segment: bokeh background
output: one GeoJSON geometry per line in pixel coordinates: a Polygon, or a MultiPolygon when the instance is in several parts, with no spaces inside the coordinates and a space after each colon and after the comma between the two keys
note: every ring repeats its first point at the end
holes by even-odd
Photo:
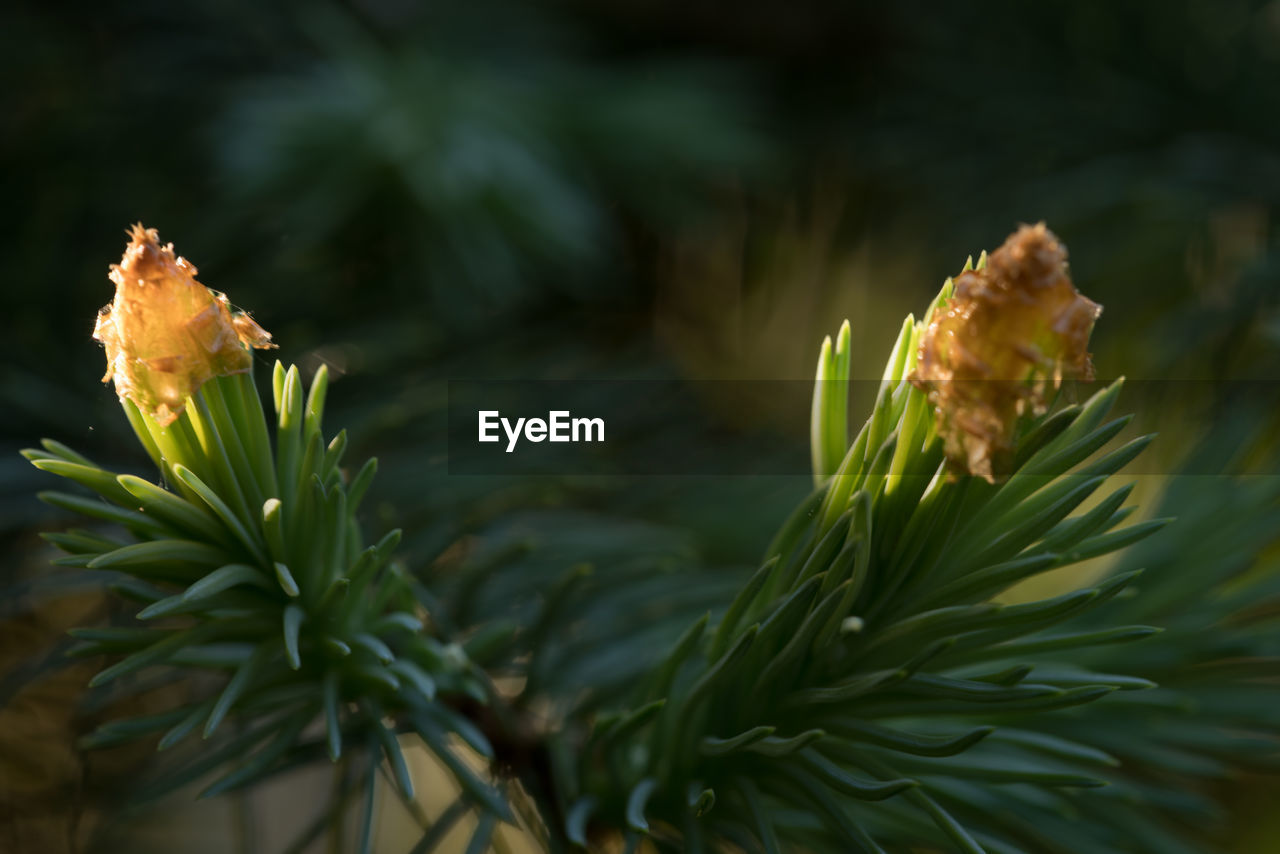
{"type": "MultiPolygon", "coordinates": [[[[1232,381],[1276,379],[1280,349],[1280,0],[999,1],[978,4],[825,2],[706,4],[660,0],[251,2],[132,0],[128,3],[9,4],[0,12],[3,324],[0,405],[0,522],[6,583],[29,583],[0,604],[0,828],[0,846],[21,850],[223,849],[255,839],[269,850],[307,787],[272,793],[266,804],[188,806],[160,818],[123,816],[110,805],[144,754],[84,755],[73,744],[103,710],[83,701],[84,669],[48,676],[39,669],[68,627],[107,608],[95,590],[39,587],[49,552],[35,533],[62,521],[32,496],[51,485],[16,452],[48,435],[103,461],[143,470],[89,335],[130,222],[150,225],[277,337],[282,359],[334,371],[330,422],[350,428],[355,455],[375,453],[384,461],[369,525],[406,527],[406,562],[430,576],[461,545],[530,529],[553,539],[568,530],[586,556],[641,543],[663,560],[723,569],[726,580],[754,562],[771,529],[806,488],[805,478],[449,478],[442,430],[448,379],[803,379],[810,376],[817,343],[847,316],[853,323],[855,376],[876,377],[905,312],[921,310],[946,276],[1022,222],[1047,221],[1069,246],[1077,286],[1106,308],[1093,340],[1100,375],[1193,381],[1210,406],[1230,406],[1232,381]]],[[[1254,779],[1231,793],[1234,850],[1258,853],[1280,845],[1269,785],[1254,779]]],[[[806,413],[741,412],[731,419],[768,422],[775,443],[804,445],[806,413]]],[[[1277,400],[1252,400],[1250,431],[1274,428],[1277,400]]],[[[1171,466],[1194,438],[1173,433],[1152,450],[1171,466]]],[[[772,452],[758,437],[705,453],[772,452]]]]}

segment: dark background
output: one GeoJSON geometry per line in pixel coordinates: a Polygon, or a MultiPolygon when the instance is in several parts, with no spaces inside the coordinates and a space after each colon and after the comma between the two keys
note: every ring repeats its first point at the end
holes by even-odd
{"type": "MultiPolygon", "coordinates": [[[[36,573],[49,556],[33,532],[60,520],[31,496],[51,484],[15,452],[50,435],[102,461],[143,470],[90,335],[96,310],[112,298],[105,267],[122,253],[126,226],[141,219],[276,336],[282,360],[334,371],[330,422],[350,428],[354,452],[384,459],[369,526],[405,525],[407,561],[425,567],[452,544],[518,511],[588,512],[604,532],[618,518],[660,526],[708,566],[747,566],[805,485],[805,478],[450,478],[446,472],[444,418],[448,379],[808,379],[820,340],[848,316],[853,323],[855,377],[876,378],[905,312],[922,310],[945,277],[1021,223],[1045,220],[1068,245],[1077,286],[1106,307],[1093,340],[1100,375],[1202,381],[1211,405],[1232,380],[1276,378],[1280,339],[1280,0],[1155,2],[826,3],[550,2],[175,3],[138,0],[126,4],[18,4],[0,12],[2,205],[0,219],[4,359],[0,374],[0,520],[8,574],[36,573]]],[[[806,414],[734,409],[746,438],[707,446],[705,454],[804,449],[806,414]]],[[[67,790],[57,761],[0,760],[6,812],[67,790]]],[[[6,667],[44,648],[60,619],[27,617],[32,624],[8,637],[6,667]]],[[[1152,452],[1176,459],[1182,439],[1169,436],[1152,452]]]]}
{"type": "MultiPolygon", "coordinates": [[[[1275,213],[1280,176],[1280,4],[1221,2],[978,4],[740,3],[729,9],[689,3],[148,3],[125,4],[16,5],[4,13],[3,220],[5,359],[0,379],[3,521],[12,530],[41,516],[29,493],[43,479],[11,451],[47,435],[114,458],[134,454],[110,390],[100,385],[101,349],[89,337],[95,310],[112,298],[105,265],[119,258],[127,224],[145,221],[276,336],[280,358],[309,370],[326,361],[338,376],[333,401],[360,451],[416,453],[415,474],[440,461],[421,427],[443,408],[445,379],[808,379],[819,340],[847,316],[854,322],[855,376],[875,378],[904,313],[921,311],[944,277],[1022,222],[1046,220],[1068,244],[1078,287],[1106,308],[1093,339],[1099,375],[1168,380],[1271,379],[1280,338],[1275,213]]],[[[803,442],[805,413],[741,412],[803,442]]]]}

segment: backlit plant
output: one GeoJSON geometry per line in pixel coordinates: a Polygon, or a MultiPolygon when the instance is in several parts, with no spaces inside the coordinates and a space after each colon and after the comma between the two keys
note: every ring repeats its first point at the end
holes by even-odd
{"type": "Polygon", "coordinates": [[[888,359],[870,417],[850,436],[850,325],[821,347],[810,427],[815,490],[779,528],[757,571],[744,578],[653,571],[643,532],[605,530],[577,564],[517,542],[464,562],[447,581],[395,562],[396,531],[367,546],[357,516],[376,466],[344,467],[345,432],[326,440],[321,427],[328,379],[322,367],[305,393],[297,367],[274,366],[270,426],[254,383],[250,348],[270,345],[270,335],[194,279],[195,269],[139,226],[114,278],[118,297],[97,324],[125,412],[160,479],[109,472],[54,441],[25,454],[35,465],[97,494],[43,493],[44,501],[116,527],[47,535],[68,554],[58,564],[102,571],[116,593],[137,605],[128,624],[78,629],[76,654],[112,656],[93,684],[126,683],[152,668],[211,674],[206,694],[160,714],[111,721],[85,740],[93,748],[145,737],[180,756],[160,766],[153,791],[203,779],[205,795],[243,788],[313,760],[360,757],[335,794],[333,810],[363,791],[361,849],[372,846],[375,767],[383,766],[424,828],[415,852],[431,851],[465,814],[477,817],[468,851],[486,851],[500,822],[517,822],[547,850],[636,850],[1073,852],[1200,851],[1210,843],[1181,829],[1213,812],[1203,779],[1276,763],[1276,685],[1265,667],[1280,652],[1275,581],[1257,566],[1280,517],[1280,490],[1264,478],[1241,510],[1215,522],[1222,554],[1172,545],[1206,533],[1207,508],[1145,544],[1147,576],[1124,556],[1091,586],[1015,605],[1001,597],[1023,580],[1130,547],[1167,525],[1162,518],[1127,525],[1129,487],[1111,481],[1151,440],[1116,441],[1129,419],[1110,415],[1122,387],[1117,381],[1076,405],[1060,400],[1065,381],[1091,377],[1087,340],[1099,310],[1070,284],[1064,247],[1042,226],[1026,227],[945,285],[920,322],[909,316],[888,359]],[[402,740],[419,740],[454,776],[453,804],[432,820],[421,815],[402,740]],[[540,584],[542,606],[497,618],[476,606],[540,584]],[[643,636],[627,631],[621,613],[657,614],[643,636]]]}

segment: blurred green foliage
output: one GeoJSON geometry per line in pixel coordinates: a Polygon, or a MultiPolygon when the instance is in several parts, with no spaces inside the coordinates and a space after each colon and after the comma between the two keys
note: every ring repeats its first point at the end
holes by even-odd
{"type": "MultiPolygon", "coordinates": [[[[13,73],[2,141],[11,204],[3,215],[10,292],[6,403],[38,422],[58,424],[62,390],[90,388],[85,327],[107,294],[101,264],[118,253],[119,228],[140,218],[175,236],[216,287],[231,288],[294,353],[351,339],[427,338],[463,351],[582,304],[596,316],[633,318],[641,338],[671,243],[748,224],[742,239],[743,286],[783,290],[793,300],[814,283],[756,278],[755,263],[790,210],[812,226],[822,197],[842,199],[825,251],[836,257],[869,243],[881,260],[908,253],[934,271],[1005,233],[1015,222],[1047,219],[1071,247],[1080,286],[1124,321],[1098,328],[1104,366],[1129,373],[1249,371],[1276,330],[1273,210],[1280,181],[1275,73],[1280,67],[1280,11],[1271,3],[1045,3],[1032,12],[1010,1],[966,11],[946,4],[798,4],[785,15],[765,3],[748,3],[734,15],[712,15],[675,4],[483,3],[282,6],[137,3],[55,10],[21,4],[5,13],[6,55],[13,73]],[[414,328],[369,330],[405,314],[422,321],[414,328]]],[[[898,281],[890,264],[862,288],[913,293],[889,299],[917,305],[937,281],[898,281]]],[[[30,425],[11,419],[5,428],[30,436],[30,425]]]]}
{"type": "Polygon", "coordinates": [[[617,546],[617,527],[660,525],[678,558],[736,570],[756,558],[783,509],[805,490],[805,479],[675,482],[449,480],[427,424],[443,416],[444,378],[715,375],[749,363],[761,376],[808,377],[812,342],[846,313],[854,319],[855,353],[883,354],[903,313],[925,302],[959,257],[994,243],[1019,221],[1047,220],[1070,248],[1078,287],[1107,308],[1093,340],[1101,375],[1218,380],[1275,376],[1280,335],[1280,86],[1280,2],[990,2],[978,8],[938,3],[741,3],[731,11],[662,0],[524,4],[491,0],[423,5],[377,0],[340,5],[138,0],[127,4],[16,4],[0,12],[0,43],[6,64],[0,147],[8,203],[0,213],[6,297],[0,391],[0,532],[11,556],[3,571],[21,576],[46,560],[31,531],[48,519],[32,497],[39,477],[15,453],[41,434],[68,441],[103,462],[142,468],[110,390],[97,384],[102,357],[89,337],[94,311],[111,297],[104,266],[119,255],[124,227],[139,218],[179,244],[212,287],[227,290],[282,342],[284,360],[335,368],[334,421],[351,427],[354,456],[378,452],[386,472],[372,501],[380,526],[404,524],[410,561],[422,567],[472,535],[481,554],[542,511],[559,514],[617,546]]]}

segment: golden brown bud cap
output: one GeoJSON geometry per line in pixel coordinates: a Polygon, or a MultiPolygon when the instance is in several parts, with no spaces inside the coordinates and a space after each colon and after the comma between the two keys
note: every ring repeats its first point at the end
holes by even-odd
{"type": "Polygon", "coordinates": [[[1088,347],[1089,336],[1102,307],[1077,292],[1068,274],[1066,249],[1042,223],[1022,226],[978,269],[964,271],[954,279],[954,295],[934,316],[921,337],[917,363],[910,380],[928,394],[936,412],[936,426],[952,468],[994,481],[1007,474],[1017,418],[1045,411],[1049,390],[1057,388],[1064,379],[1092,379],[1093,370],[1088,347]]]}
{"type": "Polygon", "coordinates": [[[247,372],[252,368],[251,348],[272,348],[271,336],[246,314],[232,311],[225,296],[195,281],[196,267],[182,257],[175,256],[172,244],[160,245],[157,231],[135,224],[129,232],[130,242],[119,265],[111,265],[109,277],[116,285],[115,299],[99,312],[93,337],[105,345],[108,365],[103,381],[114,380],[120,400],[129,399],[164,427],[173,422],[184,410],[187,399],[211,378],[247,372]]]}

